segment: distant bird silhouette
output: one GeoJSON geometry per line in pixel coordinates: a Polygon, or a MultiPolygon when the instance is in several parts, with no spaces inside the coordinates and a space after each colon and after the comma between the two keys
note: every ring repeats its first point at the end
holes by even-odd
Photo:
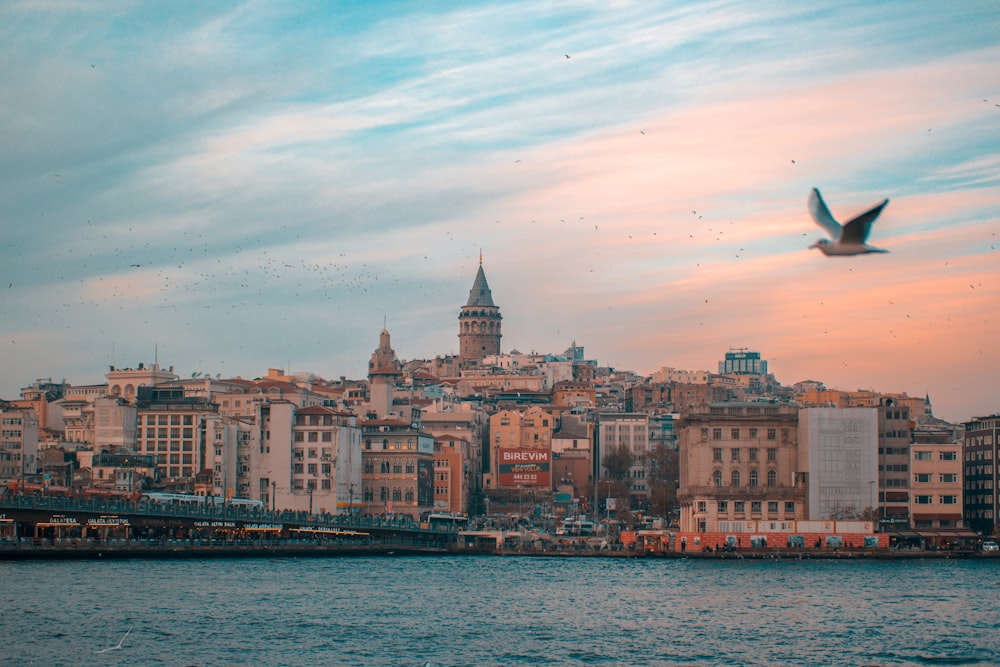
{"type": "Polygon", "coordinates": [[[868,246],[865,242],[868,236],[872,224],[888,203],[888,198],[868,210],[856,216],[842,225],[835,220],[817,189],[813,187],[808,202],[809,211],[815,222],[829,233],[833,240],[823,239],[818,240],[809,248],[817,248],[827,256],[848,256],[872,253],[886,253],[888,250],[868,246]]]}

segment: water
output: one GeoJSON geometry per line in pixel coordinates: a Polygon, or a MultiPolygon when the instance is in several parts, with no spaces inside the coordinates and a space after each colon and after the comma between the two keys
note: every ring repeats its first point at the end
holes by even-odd
{"type": "Polygon", "coordinates": [[[441,556],[308,559],[111,561],[0,563],[0,665],[296,666],[359,665],[436,666],[503,665],[1000,665],[1000,561],[992,559],[906,561],[662,560],[441,556]]]}

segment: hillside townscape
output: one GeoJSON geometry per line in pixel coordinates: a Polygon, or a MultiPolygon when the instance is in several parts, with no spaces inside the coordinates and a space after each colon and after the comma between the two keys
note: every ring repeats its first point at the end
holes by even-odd
{"type": "Polygon", "coordinates": [[[382,329],[365,379],[329,378],[271,368],[255,379],[179,373],[154,361],[127,368],[109,367],[103,384],[82,386],[43,378],[22,389],[20,398],[1,401],[0,480],[10,494],[128,497],[174,494],[233,503],[247,501],[266,511],[426,520],[430,515],[475,518],[480,526],[529,526],[558,535],[585,535],[612,529],[655,528],[673,548],[736,546],[753,545],[772,533],[793,534],[805,545],[833,532],[864,535],[880,544],[924,549],[969,546],[996,535],[998,414],[955,425],[934,417],[930,398],[870,390],[831,390],[818,380],[779,385],[760,352],[743,349],[724,350],[716,371],[662,368],[648,377],[597,365],[576,342],[560,354],[501,352],[502,320],[481,264],[467,301],[459,310],[457,355],[404,361],[396,358],[388,330],[382,329]]]}

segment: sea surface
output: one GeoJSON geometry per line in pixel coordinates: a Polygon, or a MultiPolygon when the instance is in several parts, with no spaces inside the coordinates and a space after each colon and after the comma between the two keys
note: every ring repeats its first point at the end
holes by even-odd
{"type": "Polygon", "coordinates": [[[1000,559],[894,561],[848,560],[740,560],[461,556],[384,556],[327,558],[17,562],[0,562],[0,665],[265,666],[389,665],[393,666],[516,665],[1000,665],[1000,559]]]}

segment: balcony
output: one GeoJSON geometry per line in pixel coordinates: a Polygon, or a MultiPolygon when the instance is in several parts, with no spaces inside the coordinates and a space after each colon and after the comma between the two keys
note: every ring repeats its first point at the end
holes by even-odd
{"type": "Polygon", "coordinates": [[[710,498],[715,500],[730,501],[778,500],[785,501],[805,501],[807,493],[806,486],[796,486],[784,485],[751,487],[742,485],[738,487],[705,485],[684,487],[678,490],[678,501],[683,502],[690,502],[696,499],[710,498]]]}

